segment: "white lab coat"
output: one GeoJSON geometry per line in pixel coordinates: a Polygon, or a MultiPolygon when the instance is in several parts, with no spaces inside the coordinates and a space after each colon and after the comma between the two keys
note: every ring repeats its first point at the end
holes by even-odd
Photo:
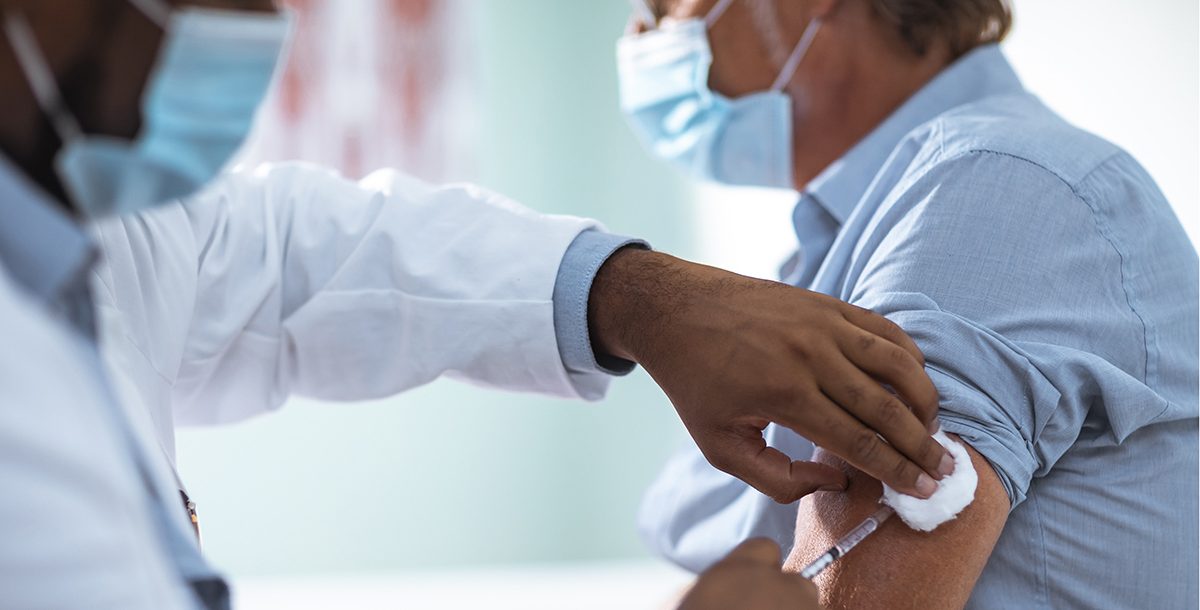
{"type": "Polygon", "coordinates": [[[156,514],[178,515],[175,531],[188,527],[171,480],[174,425],[226,423],[278,408],[291,393],[326,399],[364,399],[394,394],[446,374],[493,387],[596,398],[609,381],[604,373],[568,373],[558,353],[551,299],[560,261],[575,236],[597,224],[584,219],[536,214],[496,195],[471,186],[433,187],[392,172],[379,172],[357,184],[315,167],[283,165],[227,175],[185,205],[176,203],[138,216],[104,223],[95,230],[104,255],[93,282],[108,382],[84,340],[17,288],[0,263],[0,607],[161,609],[188,607],[189,592],[152,522],[156,514]],[[162,460],[141,476],[131,467],[125,431],[132,428],[136,453],[162,460]],[[151,500],[143,479],[165,500],[151,500]],[[110,383],[123,404],[113,406],[110,383]]]}
{"type": "Polygon", "coordinates": [[[232,422],[278,408],[290,394],[333,400],[359,400],[388,396],[447,375],[491,387],[595,398],[604,392],[607,376],[568,374],[558,352],[551,299],[558,266],[568,245],[582,231],[598,226],[593,220],[537,214],[500,196],[472,186],[434,187],[392,171],[379,171],[356,184],[315,166],[289,164],[230,174],[190,201],[101,225],[98,234],[104,255],[95,288],[105,360],[122,399],[147,415],[167,457],[174,459],[173,426],[232,422]]]}

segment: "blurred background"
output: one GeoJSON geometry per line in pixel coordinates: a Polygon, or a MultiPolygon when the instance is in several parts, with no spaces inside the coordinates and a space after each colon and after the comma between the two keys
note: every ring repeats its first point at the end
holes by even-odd
{"type": "MultiPolygon", "coordinates": [[[[596,405],[486,391],[444,381],[389,400],[362,404],[322,404],[295,399],[278,413],[232,427],[180,431],[177,460],[201,511],[207,553],[235,580],[242,608],[412,607],[659,608],[689,577],[648,557],[632,525],[640,495],[666,457],[686,438],[669,404],[643,372],[616,381],[607,401],[596,405]]],[[[644,237],[661,250],[769,279],[793,247],[790,193],[698,188],[646,155],[626,128],[617,106],[613,48],[630,12],[624,0],[286,0],[298,13],[298,33],[289,64],[245,154],[247,161],[306,159],[337,167],[352,178],[389,165],[431,181],[470,181],[492,188],[541,211],[598,217],[616,232],[644,237]]],[[[1015,0],[1016,28],[1005,47],[1027,86],[1070,120],[1128,148],[1156,178],[1195,241],[1200,237],[1200,49],[1196,0],[1015,0]]]]}

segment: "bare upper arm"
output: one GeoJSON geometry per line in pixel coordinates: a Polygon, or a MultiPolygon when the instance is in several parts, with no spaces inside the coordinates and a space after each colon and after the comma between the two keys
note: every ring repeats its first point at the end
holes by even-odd
{"type": "MultiPolygon", "coordinates": [[[[989,464],[978,452],[968,446],[968,451],[980,479],[974,501],[955,519],[928,533],[911,530],[898,518],[889,519],[877,532],[816,578],[823,608],[919,608],[924,609],[963,608],[1004,526],[1009,509],[1009,501],[1001,483],[989,464]]],[[[818,451],[813,460],[842,468],[850,479],[846,492],[814,493],[801,501],[796,532],[796,543],[784,569],[798,571],[830,547],[842,535],[874,511],[881,493],[881,484],[827,452],[818,451]]]]}

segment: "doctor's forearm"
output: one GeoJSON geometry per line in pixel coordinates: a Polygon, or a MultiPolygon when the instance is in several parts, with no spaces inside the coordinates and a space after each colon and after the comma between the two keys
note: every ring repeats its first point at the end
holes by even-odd
{"type": "Polygon", "coordinates": [[[649,343],[668,330],[664,326],[672,311],[682,306],[678,287],[672,288],[679,280],[679,259],[665,254],[651,251],[627,248],[613,254],[596,274],[588,301],[588,325],[592,346],[601,358],[605,355],[635,362],[646,356],[649,343]]]}

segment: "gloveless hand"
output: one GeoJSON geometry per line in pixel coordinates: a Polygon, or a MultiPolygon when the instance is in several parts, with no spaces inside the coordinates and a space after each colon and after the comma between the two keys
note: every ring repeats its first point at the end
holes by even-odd
{"type": "Polygon", "coordinates": [[[730,554],[701,575],[679,605],[679,610],[722,610],[733,608],[748,610],[819,610],[818,593],[814,584],[797,574],[783,572],[780,567],[781,550],[774,542],[764,539],[751,539],[738,546],[730,554]]]}
{"type": "Polygon", "coordinates": [[[910,338],[893,323],[866,310],[820,294],[777,283],[753,279],[654,252],[628,248],[613,255],[596,276],[590,297],[589,316],[593,344],[599,351],[640,363],[664,390],[701,451],[715,467],[741,479],[781,503],[789,503],[818,489],[843,489],[846,475],[830,467],[792,459],[766,444],[762,432],[771,421],[791,429],[899,491],[924,498],[933,493],[937,480],[953,471],[953,460],[928,432],[938,407],[938,393],[924,371],[924,357],[910,338]]]}

